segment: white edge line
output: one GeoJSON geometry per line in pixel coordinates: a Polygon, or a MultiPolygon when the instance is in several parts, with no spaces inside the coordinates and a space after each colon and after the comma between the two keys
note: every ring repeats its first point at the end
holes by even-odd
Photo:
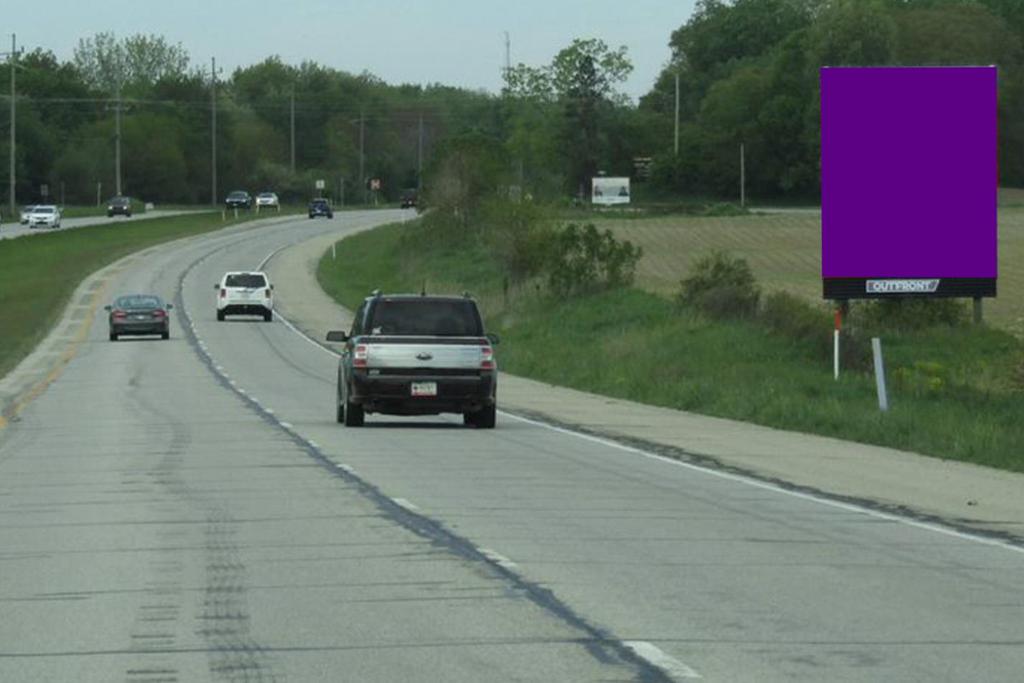
{"type": "Polygon", "coordinates": [[[608,439],[552,425],[536,420],[505,412],[500,410],[502,416],[614,448],[619,450],[723,479],[826,505],[831,507],[903,524],[909,526],[1024,554],[1024,548],[1004,541],[949,528],[936,524],[919,521],[809,493],[787,489],[771,483],[678,460],[646,451],[608,439]]]}
{"type": "Polygon", "coordinates": [[[299,329],[284,316],[275,310],[275,316],[284,324],[301,338],[305,340],[319,350],[328,354],[333,358],[338,358],[339,354],[325,347],[308,335],[299,329]]]}
{"type": "Polygon", "coordinates": [[[694,669],[677,659],[667,654],[651,643],[643,641],[622,641],[624,645],[642,659],[665,672],[674,678],[693,679],[703,678],[694,669]]]}
{"type": "Polygon", "coordinates": [[[487,558],[505,569],[516,569],[517,565],[508,558],[493,550],[486,548],[478,548],[479,552],[487,558]]]}
{"type": "Polygon", "coordinates": [[[419,512],[419,508],[415,505],[409,501],[403,498],[392,498],[391,500],[396,504],[405,509],[414,512],[419,512]]]}
{"type": "MultiPolygon", "coordinates": [[[[876,518],[900,523],[905,525],[1024,554],[1024,548],[1004,541],[953,529],[931,523],[919,521],[844,502],[834,500],[821,496],[788,489],[766,482],[685,462],[622,444],[610,439],[598,437],[549,424],[503,411],[499,411],[503,416],[634,454],[701,473],[798,498],[815,502],[839,509],[868,515],[876,518]]],[[[283,316],[278,316],[288,328],[317,348],[336,358],[338,354],[323,346],[296,327],[283,316]]]]}

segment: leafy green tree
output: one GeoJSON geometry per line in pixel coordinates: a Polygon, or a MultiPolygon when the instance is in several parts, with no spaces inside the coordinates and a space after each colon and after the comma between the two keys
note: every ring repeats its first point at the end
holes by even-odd
{"type": "Polygon", "coordinates": [[[74,51],[74,64],[87,84],[99,92],[114,93],[126,89],[135,94],[145,92],[160,79],[169,76],[181,76],[188,72],[189,55],[181,45],[170,45],[163,36],[138,34],[119,40],[113,32],[100,32],[89,38],[81,39],[74,51]]]}

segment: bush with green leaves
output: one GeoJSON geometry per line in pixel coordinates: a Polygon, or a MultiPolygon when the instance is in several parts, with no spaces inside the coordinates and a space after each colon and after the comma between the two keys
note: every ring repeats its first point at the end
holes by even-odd
{"type": "Polygon", "coordinates": [[[628,240],[618,241],[609,229],[601,232],[592,224],[580,225],[571,223],[556,232],[552,242],[552,252],[547,264],[549,286],[554,293],[560,296],[566,296],[619,287],[627,287],[633,283],[636,267],[643,253],[642,248],[635,246],[628,240]]]}
{"type": "Polygon", "coordinates": [[[520,283],[543,272],[555,238],[555,234],[544,207],[529,201],[513,201],[498,198],[486,202],[482,209],[483,234],[490,249],[503,265],[506,274],[511,282],[520,283]]]}
{"type": "Polygon", "coordinates": [[[962,300],[942,298],[938,299],[897,298],[891,299],[869,301],[859,305],[856,310],[857,316],[868,329],[879,331],[901,331],[920,330],[932,327],[957,327],[968,323],[969,317],[966,305],[962,300]]]}
{"type": "Polygon", "coordinates": [[[696,261],[690,269],[690,275],[681,281],[677,301],[681,305],[694,308],[715,319],[750,318],[756,314],[760,297],[760,291],[752,271],[745,259],[734,257],[725,252],[716,250],[696,261]]]}

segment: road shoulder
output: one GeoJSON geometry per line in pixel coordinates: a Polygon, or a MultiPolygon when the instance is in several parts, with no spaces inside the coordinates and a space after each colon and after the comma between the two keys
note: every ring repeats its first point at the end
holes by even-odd
{"type": "MultiPolygon", "coordinates": [[[[638,448],[696,464],[771,481],[788,488],[801,489],[897,513],[1024,540],[1024,475],[885,448],[792,432],[606,397],[504,374],[500,382],[500,409],[550,424],[609,438],[638,448]]],[[[328,329],[348,329],[352,314],[329,298],[316,282],[317,262],[342,235],[326,235],[296,245],[278,254],[268,267],[277,286],[278,311],[307,335],[321,342],[328,329]]]]}

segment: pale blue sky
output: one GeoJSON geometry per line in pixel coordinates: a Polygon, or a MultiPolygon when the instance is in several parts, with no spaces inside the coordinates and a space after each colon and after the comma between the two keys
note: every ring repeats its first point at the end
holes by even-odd
{"type": "Polygon", "coordinates": [[[500,70],[505,60],[504,31],[510,32],[512,63],[545,64],[575,37],[598,37],[612,46],[625,45],[636,69],[622,90],[635,98],[648,91],[670,55],[667,45],[670,34],[693,13],[694,0],[523,0],[501,3],[488,0],[417,1],[413,0],[282,0],[276,3],[234,0],[50,0],[44,1],[0,0],[0,51],[9,49],[11,32],[17,33],[19,45],[49,49],[62,59],[70,59],[79,39],[107,29],[122,37],[136,33],[157,33],[189,50],[193,65],[207,65],[213,56],[227,72],[277,54],[289,64],[308,59],[356,74],[366,69],[390,83],[441,83],[496,92],[500,87],[500,70]]]}

